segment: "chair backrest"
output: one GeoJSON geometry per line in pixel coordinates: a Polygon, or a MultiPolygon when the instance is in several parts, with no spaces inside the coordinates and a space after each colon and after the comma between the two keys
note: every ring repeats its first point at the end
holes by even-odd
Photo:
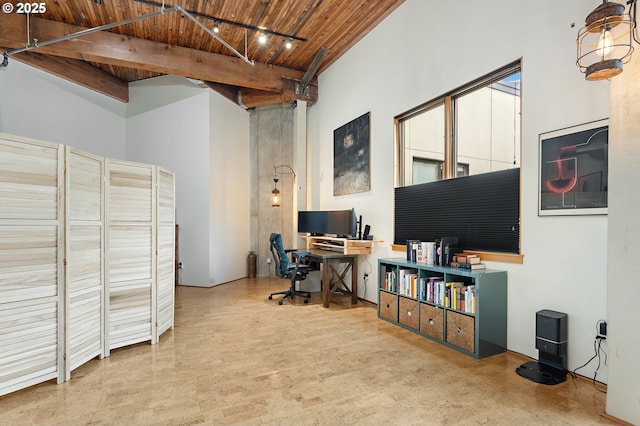
{"type": "Polygon", "coordinates": [[[281,234],[277,233],[272,233],[269,240],[270,242],[270,248],[275,264],[275,271],[276,275],[282,278],[289,278],[289,271],[290,261],[283,247],[282,238],[281,234]]]}

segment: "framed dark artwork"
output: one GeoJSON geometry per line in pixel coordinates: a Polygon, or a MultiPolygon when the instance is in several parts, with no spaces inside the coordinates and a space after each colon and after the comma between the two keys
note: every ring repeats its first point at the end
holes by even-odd
{"type": "Polygon", "coordinates": [[[539,134],[539,215],[569,215],[606,214],[608,205],[608,119],[604,119],[546,133],[539,134]]]}
{"type": "Polygon", "coordinates": [[[334,130],[334,195],[342,195],[370,191],[370,112],[369,112],[334,130]]]}

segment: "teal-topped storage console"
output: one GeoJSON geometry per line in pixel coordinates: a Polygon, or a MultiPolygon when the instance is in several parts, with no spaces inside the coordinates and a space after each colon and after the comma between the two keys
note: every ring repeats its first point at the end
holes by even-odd
{"type": "Polygon", "coordinates": [[[476,358],[481,358],[507,351],[507,272],[487,269],[479,270],[469,270],[410,262],[399,259],[379,259],[379,292],[378,317],[476,358]]]}

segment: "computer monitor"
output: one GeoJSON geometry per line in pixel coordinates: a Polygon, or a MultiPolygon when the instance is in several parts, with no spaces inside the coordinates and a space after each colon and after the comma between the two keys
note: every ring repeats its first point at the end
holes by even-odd
{"type": "Polygon", "coordinates": [[[358,220],[354,208],[347,210],[315,211],[298,211],[298,232],[303,233],[309,233],[313,235],[320,235],[329,234],[346,237],[356,237],[358,229],[358,220]]]}
{"type": "Polygon", "coordinates": [[[357,219],[354,208],[350,210],[330,211],[328,213],[328,233],[346,237],[356,237],[357,233],[357,219]]]}
{"type": "Polygon", "coordinates": [[[312,235],[324,235],[327,231],[327,220],[328,218],[326,212],[322,211],[298,211],[298,233],[309,233],[312,235]]]}

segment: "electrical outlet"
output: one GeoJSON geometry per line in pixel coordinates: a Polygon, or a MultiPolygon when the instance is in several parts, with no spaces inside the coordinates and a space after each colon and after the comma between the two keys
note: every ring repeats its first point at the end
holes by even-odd
{"type": "Polygon", "coordinates": [[[270,264],[271,263],[271,259],[272,258],[268,257],[266,259],[267,264],[270,264]]]}
{"type": "Polygon", "coordinates": [[[599,322],[598,336],[601,337],[606,337],[607,333],[607,325],[606,321],[603,321],[599,322]]]}
{"type": "Polygon", "coordinates": [[[178,262],[178,269],[183,269],[183,262],[178,262]]]}

